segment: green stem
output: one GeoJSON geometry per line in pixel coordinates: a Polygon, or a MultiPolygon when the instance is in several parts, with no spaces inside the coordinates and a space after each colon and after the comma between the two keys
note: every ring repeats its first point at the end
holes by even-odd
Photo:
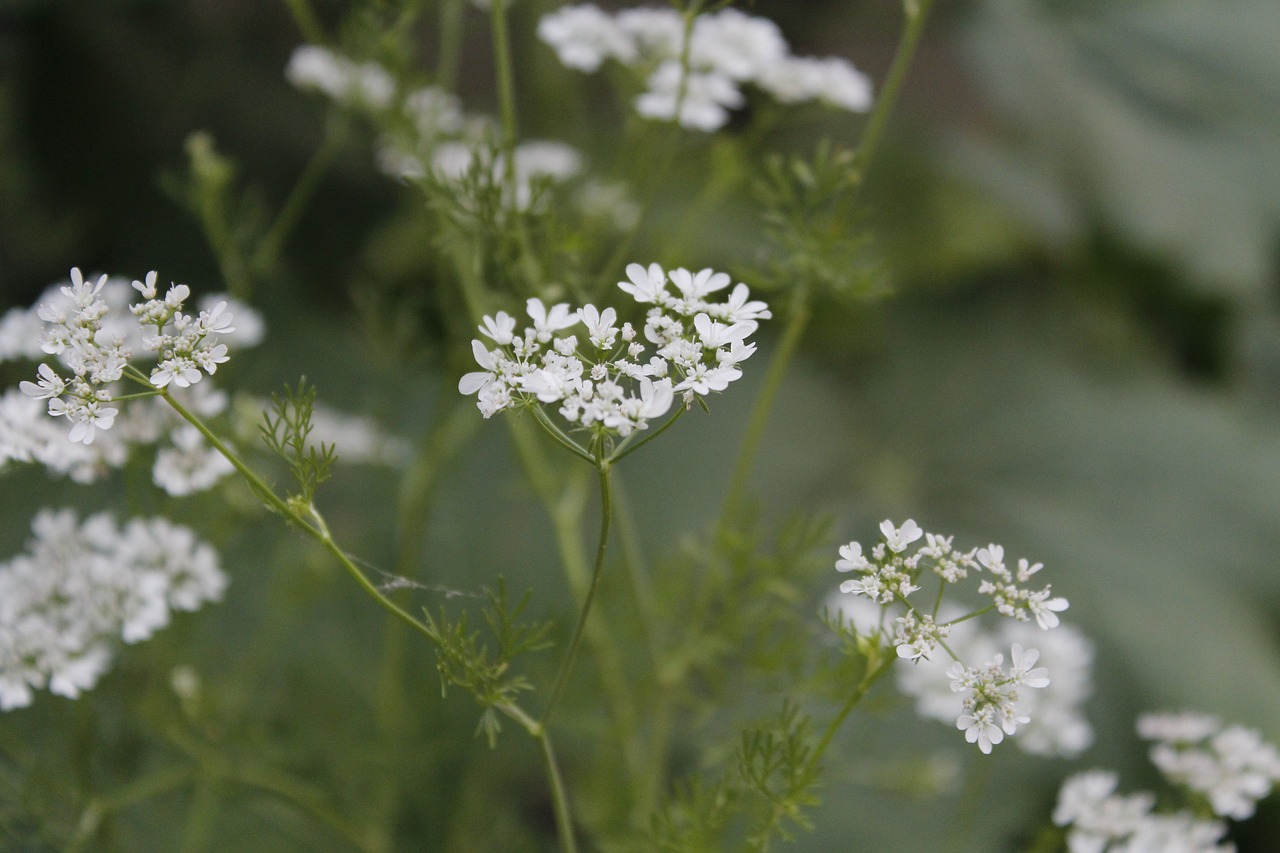
{"type": "Polygon", "coordinates": [[[732,474],[720,520],[721,528],[726,527],[741,510],[748,483],[777,395],[811,318],[810,302],[808,288],[801,286],[794,291],[788,313],[788,322],[777,348],[772,357],[761,390],[756,399],[732,474]]]}
{"type": "Polygon", "coordinates": [[[870,114],[855,156],[855,163],[859,170],[864,173],[880,141],[904,80],[913,61],[920,37],[934,0],[904,0],[905,23],[894,60],[886,77],[875,106],[870,114]]]}
{"type": "Polygon", "coordinates": [[[262,270],[275,262],[284,243],[292,232],[323,177],[332,165],[345,138],[347,127],[345,120],[332,115],[327,122],[323,140],[306,165],[251,259],[249,264],[253,270],[262,270]]]}
{"type": "Polygon", "coordinates": [[[196,782],[182,833],[179,849],[180,853],[200,853],[210,848],[213,833],[224,795],[224,780],[220,773],[210,772],[202,775],[196,782]]]}
{"type": "Polygon", "coordinates": [[[181,417],[196,428],[217,451],[226,458],[248,483],[253,491],[271,508],[278,512],[309,536],[319,542],[340,564],[364,591],[383,609],[405,623],[438,646],[439,640],[431,628],[411,615],[385,596],[332,538],[322,516],[314,506],[309,506],[309,517],[305,517],[279,496],[199,419],[172,397],[166,389],[162,395],[181,417]]]}
{"type": "Polygon", "coordinates": [[[463,15],[465,0],[446,0],[441,4],[439,24],[440,31],[439,48],[439,57],[437,65],[436,84],[447,92],[455,92],[457,84],[460,65],[463,36],[463,15]]]}
{"type": "Polygon", "coordinates": [[[503,133],[503,149],[507,157],[507,170],[510,175],[514,168],[514,152],[517,136],[517,125],[514,77],[512,69],[511,49],[506,17],[506,3],[501,0],[490,3],[490,15],[497,80],[500,115],[503,133]]]}
{"type": "Polygon", "coordinates": [[[321,45],[326,43],[327,39],[321,26],[312,9],[308,0],[284,0],[286,6],[289,10],[305,40],[312,44],[321,45]]]}
{"type": "Polygon", "coordinates": [[[642,438],[632,444],[624,444],[609,457],[608,461],[610,465],[615,464],[642,447],[670,428],[687,410],[681,401],[675,414],[655,430],[646,430],[642,438]]]}
{"type": "Polygon", "coordinates": [[[544,723],[535,720],[517,706],[503,703],[495,708],[521,725],[540,745],[547,768],[548,780],[551,789],[555,819],[563,853],[576,853],[577,849],[570,806],[566,787],[563,780],[550,736],[544,723]]]}
{"type": "Polygon", "coordinates": [[[554,709],[571,669],[580,640],[587,622],[602,573],[612,518],[609,470],[607,462],[599,465],[599,477],[601,500],[601,521],[598,545],[590,582],[573,635],[563,658],[541,718],[541,725],[546,725],[554,709]]]}
{"type": "Polygon", "coordinates": [[[831,743],[844,721],[875,683],[890,669],[896,658],[893,654],[888,654],[882,649],[882,657],[873,663],[864,675],[862,680],[841,709],[828,726],[809,759],[810,767],[817,764],[831,743]]]}

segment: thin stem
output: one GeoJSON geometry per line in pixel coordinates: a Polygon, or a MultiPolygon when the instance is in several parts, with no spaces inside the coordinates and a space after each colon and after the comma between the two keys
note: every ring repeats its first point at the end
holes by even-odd
{"type": "Polygon", "coordinates": [[[456,91],[460,63],[463,34],[463,14],[465,0],[445,0],[440,9],[440,22],[439,57],[437,65],[436,84],[444,90],[450,92],[456,91]]]}
{"type": "Polygon", "coordinates": [[[608,463],[602,463],[599,468],[599,477],[601,500],[601,523],[597,550],[589,587],[581,608],[580,616],[559,669],[541,718],[541,724],[545,726],[550,717],[563,688],[575,657],[576,651],[586,625],[602,572],[611,522],[611,503],[609,470],[608,463]]]}
{"type": "Polygon", "coordinates": [[[555,819],[563,853],[576,853],[577,848],[567,789],[563,780],[550,736],[544,723],[535,720],[520,708],[512,704],[499,704],[496,708],[522,726],[539,744],[542,750],[547,769],[548,779],[552,794],[555,819]]]}
{"type": "Polygon", "coordinates": [[[517,130],[514,77],[512,69],[511,50],[506,18],[506,3],[501,0],[490,3],[490,14],[497,80],[500,115],[503,132],[503,149],[507,156],[507,169],[510,174],[514,168],[513,159],[517,130]]]}
{"type": "Polygon", "coordinates": [[[552,439],[575,455],[595,466],[596,459],[556,425],[538,404],[531,407],[537,421],[552,439]]]}
{"type": "Polygon", "coordinates": [[[327,43],[327,38],[312,9],[308,0],[283,0],[304,38],[310,43],[319,45],[327,43]]]}
{"type": "Polygon", "coordinates": [[[913,60],[920,37],[934,0],[904,0],[905,23],[894,60],[887,75],[876,104],[868,118],[855,158],[855,165],[864,172],[872,157],[883,134],[902,85],[913,60]]]}
{"type": "Polygon", "coordinates": [[[674,415],[665,422],[658,429],[646,432],[642,438],[632,444],[625,444],[613,453],[607,460],[610,465],[615,464],[654,439],[668,429],[688,410],[681,404],[674,415]]]}
{"type": "Polygon", "coordinates": [[[321,544],[336,559],[363,590],[382,608],[414,629],[436,645],[440,640],[431,628],[411,615],[385,596],[332,538],[323,518],[314,506],[309,507],[309,517],[304,517],[286,501],[280,497],[197,417],[175,400],[166,390],[163,396],[181,417],[196,428],[223,457],[227,459],[248,483],[253,491],[270,507],[298,526],[301,530],[321,544]]]}
{"type": "Polygon", "coordinates": [[[732,474],[720,520],[722,529],[739,513],[747,489],[748,481],[762,441],[777,395],[811,318],[809,293],[807,287],[798,287],[793,294],[790,306],[788,323],[772,357],[761,389],[756,399],[732,474]]]}
{"type": "Polygon", "coordinates": [[[862,680],[836,716],[832,719],[809,759],[810,766],[816,765],[831,743],[844,721],[871,688],[891,667],[895,659],[890,653],[885,655],[873,663],[864,675],[862,680]]]}
{"type": "Polygon", "coordinates": [[[345,138],[347,127],[345,120],[337,117],[330,117],[326,124],[325,136],[303,170],[252,257],[250,263],[251,269],[260,270],[268,266],[276,260],[284,243],[292,232],[323,177],[332,165],[345,138]]]}

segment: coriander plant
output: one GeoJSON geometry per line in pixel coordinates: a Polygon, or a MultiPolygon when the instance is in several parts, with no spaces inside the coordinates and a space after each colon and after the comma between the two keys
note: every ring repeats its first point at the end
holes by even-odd
{"type": "MultiPolygon", "coordinates": [[[[862,785],[944,791],[949,770],[909,746],[936,730],[970,754],[971,793],[1011,744],[1046,761],[1076,760],[1093,744],[1091,665],[1103,651],[1068,619],[1073,591],[1040,562],[990,542],[926,531],[915,519],[849,522],[788,504],[753,480],[802,346],[822,314],[885,292],[865,183],[934,3],[904,0],[896,55],[876,82],[845,58],[796,55],[778,24],[728,0],[609,5],[541,2],[358,2],[342,8],[285,0],[300,41],[280,74],[325,120],[324,140],[274,210],[207,133],[189,137],[187,171],[165,183],[202,229],[222,280],[207,287],[70,269],[70,278],[0,319],[0,357],[25,375],[0,398],[0,461],[92,487],[93,514],[24,492],[34,516],[26,548],[0,565],[0,710],[39,734],[41,714],[75,713],[85,746],[59,781],[36,770],[47,737],[0,737],[1,839],[23,850],[357,850],[764,851],[820,843],[823,822],[862,785]],[[290,275],[285,248],[329,173],[354,153],[403,203],[383,238],[411,258],[408,277],[372,274],[352,297],[369,342],[361,381],[390,383],[405,411],[385,424],[328,405],[326,383],[349,354],[322,330],[306,375],[282,376],[269,356],[275,288],[290,275]],[[650,491],[631,489],[698,424],[713,424],[727,483],[704,524],[656,523],[654,507],[686,486],[675,478],[650,491]],[[450,490],[465,490],[467,454],[489,454],[487,476],[519,479],[517,514],[493,493],[445,526],[450,490]],[[225,652],[183,654],[202,622],[243,594],[263,607],[232,622],[225,652]],[[729,198],[739,238],[707,252],[696,241],[729,198]],[[775,133],[803,111],[831,129],[800,147],[775,133]],[[526,110],[537,102],[609,116],[607,129],[526,110]],[[124,708],[129,735],[109,746],[108,708],[124,708]],[[375,469],[378,486],[359,495],[348,469],[375,469]],[[343,579],[323,617],[308,614],[320,601],[332,574],[343,579]],[[305,674],[271,656],[305,645],[305,674]],[[483,65],[492,85],[486,100],[466,77],[483,65]],[[865,736],[905,748],[897,764],[865,736]],[[256,632],[250,655],[234,632],[256,632]],[[431,411],[412,408],[427,385],[431,411]],[[140,643],[173,632],[170,646],[140,643]],[[494,548],[509,570],[490,570],[494,548]]],[[[1116,771],[1074,771],[1053,801],[1018,816],[1027,849],[1232,851],[1230,833],[1280,781],[1280,754],[1259,732],[1190,712],[1140,716],[1137,731],[1182,801],[1119,794],[1116,771]]],[[[902,850],[964,849],[977,817],[975,801],[962,798],[956,838],[921,837],[906,810],[894,820],[902,850]]],[[[879,849],[854,836],[845,849],[879,849]]]]}

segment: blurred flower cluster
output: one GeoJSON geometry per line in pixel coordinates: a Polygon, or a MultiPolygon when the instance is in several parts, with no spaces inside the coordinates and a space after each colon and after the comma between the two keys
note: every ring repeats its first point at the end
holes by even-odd
{"type": "Polygon", "coordinates": [[[563,65],[587,72],[597,71],[606,60],[614,60],[644,79],[645,91],[635,98],[635,110],[643,117],[662,120],[676,119],[683,127],[711,132],[725,125],[732,111],[747,103],[741,87],[750,83],[786,105],[814,100],[857,113],[870,108],[871,82],[847,61],[839,58],[818,59],[794,56],[775,22],[730,8],[689,19],[673,8],[633,8],[610,14],[589,3],[563,7],[541,19],[537,34],[554,49],[563,65]]]}
{"type": "Polygon", "coordinates": [[[43,510],[34,518],[27,551],[0,565],[0,711],[30,705],[34,691],[46,687],[53,693],[73,698],[93,687],[108,668],[116,645],[146,640],[169,623],[172,611],[193,611],[221,597],[227,582],[214,549],[198,540],[191,530],[161,518],[133,519],[121,528],[108,513],[96,514],[79,523],[73,510],[43,510]]]}

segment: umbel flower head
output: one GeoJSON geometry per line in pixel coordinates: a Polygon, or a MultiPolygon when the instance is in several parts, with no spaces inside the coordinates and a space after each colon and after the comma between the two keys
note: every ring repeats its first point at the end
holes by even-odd
{"type": "MultiPolygon", "coordinates": [[[[1042,631],[1059,625],[1057,614],[1069,606],[1065,599],[1052,597],[1049,586],[1036,591],[1022,586],[1043,567],[1021,559],[1015,572],[1005,568],[1001,545],[965,552],[954,549],[953,538],[927,532],[911,519],[896,527],[889,519],[880,524],[882,540],[866,554],[857,540],[840,547],[835,569],[856,575],[840,585],[840,592],[869,600],[879,611],[877,618],[853,620],[859,634],[893,645],[899,658],[915,662],[930,661],[941,652],[954,659],[945,674],[951,690],[961,698],[955,725],[985,753],[1031,721],[1030,709],[1040,703],[1026,701],[1027,689],[1040,690],[1050,686],[1049,670],[1036,664],[1041,652],[1013,639],[1007,666],[1004,651],[993,652],[978,666],[963,662],[955,651],[965,647],[950,643],[951,629],[990,609],[1021,623],[1035,622],[1042,631]],[[952,611],[943,608],[945,591],[971,576],[984,574],[976,592],[994,599],[987,607],[946,618],[952,611]],[[911,596],[921,590],[925,576],[933,575],[940,587],[923,610],[917,608],[911,596]],[[886,626],[886,617],[895,613],[892,633],[886,626]]],[[[1044,751],[1069,751],[1088,735],[1080,734],[1074,714],[1067,713],[1061,723],[1075,730],[1044,751]]],[[[939,706],[954,714],[952,703],[926,702],[933,716],[939,706]]],[[[1087,643],[1075,646],[1087,658],[1087,643]]]]}
{"type": "Polygon", "coordinates": [[[689,29],[681,13],[673,8],[633,8],[610,14],[591,4],[566,5],[540,19],[538,33],[565,66],[586,72],[595,72],[610,59],[645,77],[645,91],[636,98],[635,109],[642,117],[678,121],[682,127],[704,131],[715,131],[727,122],[730,111],[746,104],[741,86],[748,83],[786,104],[817,100],[837,108],[861,113],[871,104],[871,82],[843,58],[795,58],[776,24],[765,18],[749,16],[733,7],[698,16],[689,29]]]}
{"type": "Polygon", "coordinates": [[[742,375],[739,365],[755,352],[755,344],[748,341],[761,319],[772,316],[764,302],[751,301],[747,287],[738,283],[724,302],[712,300],[731,283],[728,275],[708,269],[695,273],[680,268],[667,273],[658,264],[627,266],[628,279],[617,286],[641,305],[650,305],[642,332],[627,322],[619,324],[616,309],[587,305],[573,310],[566,302],[547,307],[539,298],[528,299],[526,310],[531,324],[518,333],[516,319],[504,312],[484,317],[479,330],[490,341],[473,340],[473,356],[482,370],[465,374],[458,383],[460,393],[477,395],[477,406],[486,418],[507,408],[558,404],[557,411],[571,429],[589,429],[625,438],[669,411],[677,394],[688,407],[696,398],[723,390],[742,375]],[[570,331],[580,326],[582,339],[570,331]]]}
{"type": "Polygon", "coordinates": [[[22,381],[19,387],[26,396],[47,401],[47,412],[54,417],[66,417],[71,423],[70,440],[91,445],[97,432],[111,429],[120,411],[113,405],[115,384],[128,376],[153,389],[193,386],[228,360],[228,344],[221,340],[237,332],[226,299],[196,313],[185,312],[190,290],[185,284],[173,284],[162,296],[157,292],[155,271],[148,273],[145,282],[134,281],[132,286],[143,298],[127,308],[133,319],[121,316],[119,288],[103,274],[95,282],[84,279],[79,269],[71,269],[71,282],[39,306],[36,313],[43,325],[38,342],[41,353],[56,356],[68,375],[47,362],[38,365],[36,382],[22,381]],[[133,365],[135,360],[156,359],[156,363],[146,375],[133,365]]]}
{"type": "Polygon", "coordinates": [[[28,551],[0,565],[0,711],[30,705],[36,690],[45,688],[71,699],[92,688],[107,669],[118,645],[143,641],[168,624],[173,610],[191,611],[220,598],[227,583],[213,548],[197,539],[191,530],[161,518],[133,519],[121,528],[108,513],[97,514],[80,523],[71,510],[43,510],[36,516],[28,551]]]}

